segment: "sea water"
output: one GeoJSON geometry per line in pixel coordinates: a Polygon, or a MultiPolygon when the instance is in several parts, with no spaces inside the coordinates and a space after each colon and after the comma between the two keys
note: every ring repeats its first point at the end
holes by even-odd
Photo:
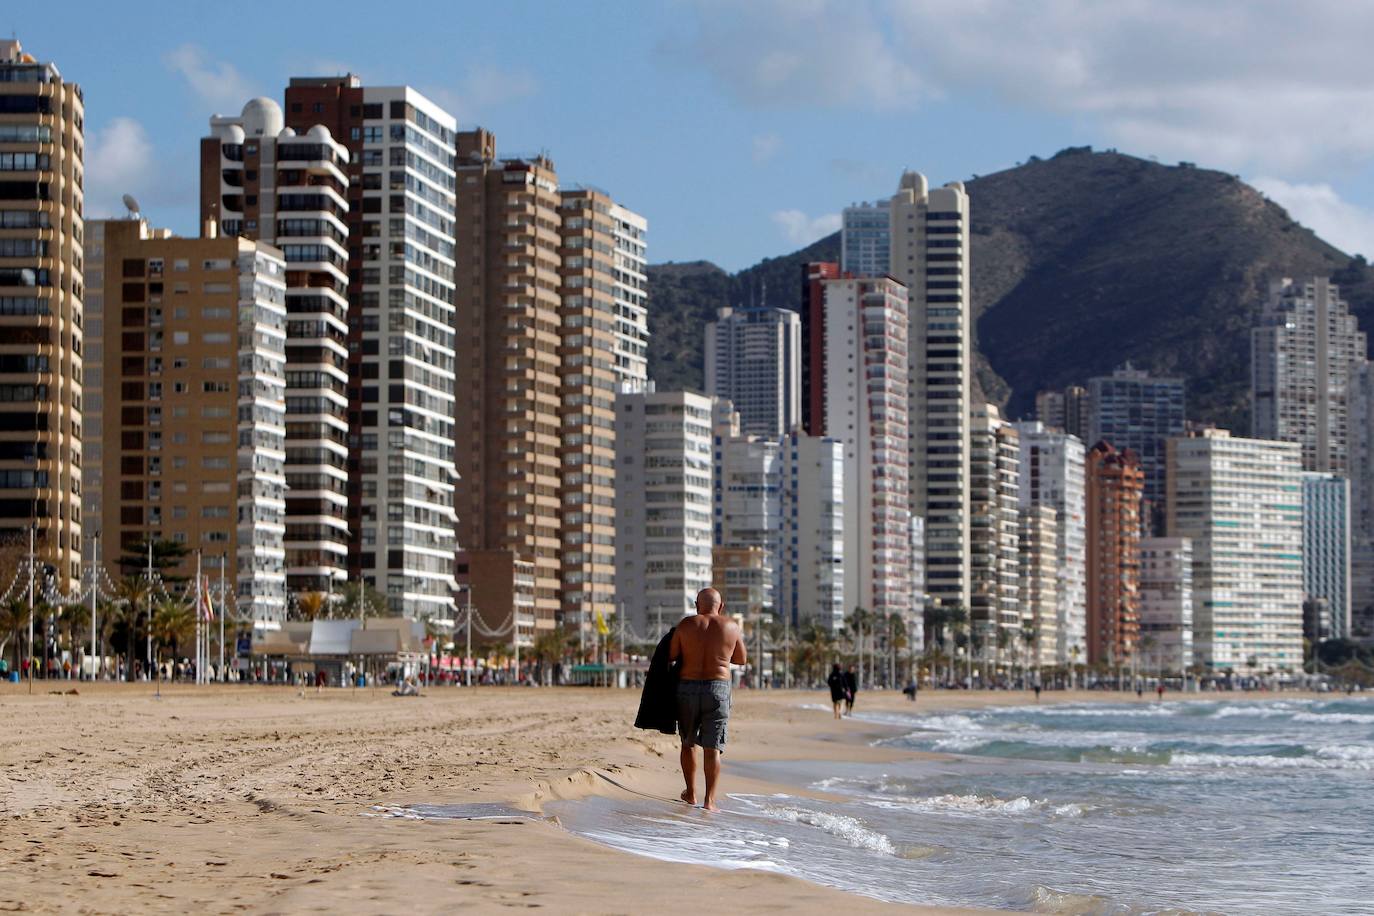
{"type": "Polygon", "coordinates": [[[955,755],[946,759],[873,765],[795,761],[770,765],[732,764],[729,771],[796,788],[778,795],[731,794],[718,815],[630,795],[552,806],[566,828],[618,848],[668,860],[778,871],[890,901],[1088,914],[1210,913],[1251,914],[1374,913],[1374,700],[1341,698],[1329,700],[1152,702],[993,708],[977,711],[868,717],[903,731],[882,745],[955,755]]]}

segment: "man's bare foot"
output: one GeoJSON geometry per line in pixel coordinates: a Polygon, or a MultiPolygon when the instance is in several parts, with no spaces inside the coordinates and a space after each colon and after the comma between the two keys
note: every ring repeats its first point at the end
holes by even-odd
{"type": "Polygon", "coordinates": [[[680,795],[681,800],[689,805],[694,806],[696,805],[696,800],[694,792],[692,789],[685,789],[680,795]]]}
{"type": "Polygon", "coordinates": [[[718,812],[721,810],[714,800],[707,800],[702,806],[703,810],[714,812],[718,812]]]}

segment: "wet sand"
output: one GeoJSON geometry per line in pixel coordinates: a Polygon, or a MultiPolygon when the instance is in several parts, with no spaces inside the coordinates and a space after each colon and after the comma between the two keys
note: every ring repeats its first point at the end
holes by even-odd
{"type": "MultiPolygon", "coordinates": [[[[434,688],[421,698],[392,698],[385,689],[305,691],[280,686],[165,687],[160,701],[148,685],[70,684],[80,695],[48,695],[39,681],[31,698],[23,684],[0,687],[0,911],[114,913],[200,910],[282,913],[324,909],[351,913],[436,912],[464,906],[487,912],[514,907],[593,913],[697,909],[861,913],[894,907],[786,876],[661,862],[600,847],[542,819],[422,820],[386,816],[388,806],[500,803],[536,813],[544,801],[632,791],[672,800],[681,789],[675,738],[632,729],[639,692],[589,689],[434,688]]],[[[730,777],[729,760],[843,759],[881,761],[910,753],[867,746],[883,730],[802,705],[829,705],[823,692],[737,692],[724,791],[775,791],[775,787],[730,777]]],[[[1029,693],[923,692],[918,707],[926,710],[1033,701],[1029,693]]],[[[899,694],[860,693],[860,710],[913,709],[899,694]]],[[[1045,694],[1046,701],[1123,700],[1122,693],[1045,694]]]]}

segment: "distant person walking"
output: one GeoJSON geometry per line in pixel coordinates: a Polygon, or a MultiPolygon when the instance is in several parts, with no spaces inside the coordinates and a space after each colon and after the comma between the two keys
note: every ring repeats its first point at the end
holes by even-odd
{"type": "Polygon", "coordinates": [[[838,720],[842,717],[843,706],[848,695],[844,673],[837,662],[833,667],[827,681],[832,701],[834,718],[838,720]]]}
{"type": "Polygon", "coordinates": [[[696,745],[702,746],[702,767],[705,779],[705,795],[701,806],[708,811],[719,811],[716,801],[721,766],[720,755],[726,743],[728,719],[731,709],[731,665],[744,665],[747,661],[743,635],[738,624],[722,615],[723,599],[717,590],[707,587],[696,596],[697,614],[683,619],[672,634],[670,657],[681,664],[677,693],[678,728],[681,741],[680,762],[686,787],[680,798],[692,806],[696,804],[696,745]]]}
{"type": "Polygon", "coordinates": [[[846,690],[845,703],[845,715],[852,715],[855,700],[859,685],[854,666],[850,665],[844,676],[846,690]]]}

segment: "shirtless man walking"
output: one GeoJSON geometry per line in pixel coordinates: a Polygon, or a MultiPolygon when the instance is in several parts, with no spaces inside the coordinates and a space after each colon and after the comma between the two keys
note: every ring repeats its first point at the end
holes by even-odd
{"type": "Polygon", "coordinates": [[[730,664],[745,665],[746,653],[741,628],[734,621],[722,616],[723,600],[716,588],[706,588],[696,598],[697,614],[683,619],[675,629],[670,648],[670,657],[681,662],[677,701],[679,734],[681,738],[680,760],[686,788],[680,797],[691,806],[696,804],[696,744],[702,746],[705,783],[704,810],[717,811],[716,795],[721,766],[720,755],[724,747],[731,704],[730,664]]]}

